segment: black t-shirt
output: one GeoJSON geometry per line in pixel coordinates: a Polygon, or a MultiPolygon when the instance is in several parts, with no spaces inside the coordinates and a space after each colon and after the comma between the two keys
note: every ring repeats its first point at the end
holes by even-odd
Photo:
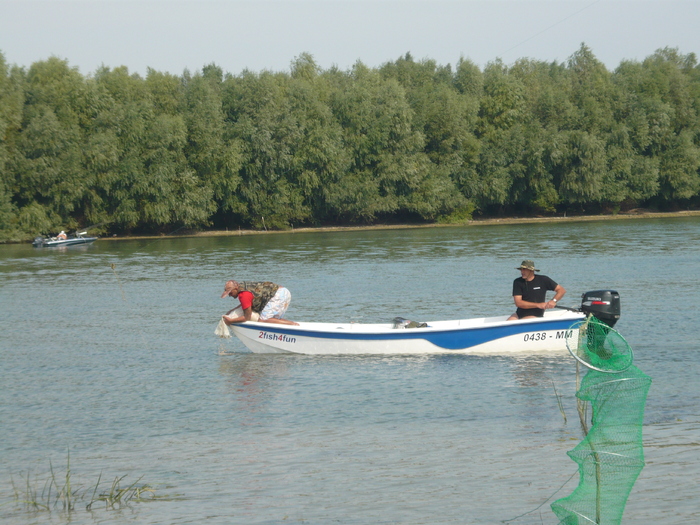
{"type": "MultiPolygon", "coordinates": [[[[513,283],[513,296],[521,296],[524,301],[536,303],[545,302],[547,290],[554,290],[559,285],[550,278],[544,275],[535,275],[532,281],[527,281],[521,277],[515,279],[513,283]]],[[[516,312],[519,318],[527,316],[534,316],[541,317],[545,314],[543,309],[535,308],[526,309],[518,308],[516,312]]]]}

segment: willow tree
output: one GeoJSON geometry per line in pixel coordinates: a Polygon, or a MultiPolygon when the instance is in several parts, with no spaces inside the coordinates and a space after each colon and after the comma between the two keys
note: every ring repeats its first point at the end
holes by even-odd
{"type": "Polygon", "coordinates": [[[244,206],[238,214],[240,220],[259,228],[266,227],[284,228],[294,224],[314,222],[314,208],[323,209],[321,188],[323,178],[335,173],[339,150],[337,129],[334,125],[330,111],[319,95],[316,84],[317,71],[312,61],[303,59],[292,67],[292,74],[263,72],[258,74],[247,71],[241,75],[227,80],[224,104],[232,135],[240,141],[242,158],[239,196],[244,206]]]}
{"type": "Polygon", "coordinates": [[[222,98],[223,74],[220,68],[212,64],[203,68],[202,74],[186,77],[184,83],[184,95],[180,106],[171,114],[183,116],[187,129],[185,152],[189,166],[212,196],[211,209],[219,226],[230,226],[225,219],[227,212],[240,212],[244,208],[237,194],[241,181],[239,173],[242,163],[241,146],[239,140],[230,136],[227,127],[222,98]]]}
{"type": "Polygon", "coordinates": [[[481,100],[477,132],[481,145],[479,162],[477,172],[477,180],[473,188],[475,201],[484,212],[489,207],[501,208],[511,203],[511,190],[515,175],[523,169],[519,158],[523,140],[522,124],[526,121],[525,108],[525,90],[522,81],[509,73],[508,68],[498,60],[487,65],[484,72],[484,94],[481,100]]]}
{"type": "Polygon", "coordinates": [[[514,178],[511,191],[513,204],[519,209],[525,212],[554,212],[560,201],[554,179],[555,165],[557,161],[560,143],[564,140],[565,131],[574,128],[577,115],[577,110],[571,99],[571,93],[568,70],[561,64],[524,59],[516,61],[508,72],[523,84],[523,101],[524,111],[523,138],[519,161],[520,169],[514,171],[514,178]]]}
{"type": "Polygon", "coordinates": [[[84,123],[89,120],[91,101],[87,84],[76,68],[69,67],[67,61],[53,57],[47,60],[34,63],[26,74],[22,129],[17,140],[17,155],[14,163],[15,179],[14,198],[20,210],[18,219],[22,230],[34,229],[35,233],[42,231],[47,233],[53,229],[75,227],[79,221],[90,181],[86,180],[82,168],[82,146],[84,135],[84,123]]]}
{"type": "Polygon", "coordinates": [[[102,68],[96,75],[96,83],[102,91],[105,103],[94,122],[106,140],[110,142],[108,150],[116,154],[108,157],[100,168],[100,187],[106,203],[109,219],[119,228],[126,229],[143,228],[161,230],[181,226],[197,226],[206,223],[212,211],[211,193],[188,165],[184,150],[187,143],[187,129],[183,115],[157,111],[147,83],[137,75],[130,75],[125,67],[113,69],[102,68]]]}
{"type": "MultiPolygon", "coordinates": [[[[455,87],[455,78],[449,66],[440,66],[433,60],[414,61],[409,53],[397,60],[383,65],[380,70],[384,78],[397,80],[404,89],[413,114],[412,127],[423,135],[423,151],[431,162],[430,173],[419,190],[421,200],[432,205],[432,213],[421,212],[422,218],[434,218],[437,214],[444,215],[467,207],[468,203],[462,192],[473,182],[478,156],[478,143],[475,133],[479,105],[478,90],[473,86],[469,86],[469,92],[462,92],[455,87]]],[[[468,66],[460,64],[462,76],[461,80],[466,81],[465,72],[468,66]]]]}
{"type": "Polygon", "coordinates": [[[649,105],[653,103],[658,107],[666,109],[660,113],[666,117],[663,122],[667,124],[667,132],[662,134],[656,141],[656,151],[660,162],[659,193],[660,201],[684,201],[700,194],[700,141],[697,136],[700,125],[700,90],[698,86],[697,61],[694,54],[682,56],[676,50],[667,48],[658,51],[643,62],[646,80],[644,93],[649,105]]]}
{"type": "Polygon", "coordinates": [[[697,108],[700,104],[700,86],[695,55],[680,55],[677,50],[665,48],[641,62],[624,61],[615,72],[615,81],[620,87],[626,98],[626,104],[618,120],[629,132],[630,141],[635,153],[628,185],[631,198],[641,200],[653,199],[657,205],[664,206],[692,198],[698,194],[699,188],[697,131],[700,127],[700,116],[697,108]]]}
{"type": "Polygon", "coordinates": [[[23,95],[22,76],[20,70],[16,68],[10,69],[5,60],[4,55],[0,52],[0,236],[7,238],[17,236],[17,209],[13,202],[15,182],[14,172],[11,167],[14,156],[17,137],[21,128],[22,117],[23,95]]]}
{"type": "Polygon", "coordinates": [[[660,157],[660,184],[659,195],[663,200],[671,202],[684,201],[696,196],[700,193],[700,147],[693,141],[695,133],[685,130],[678,134],[674,135],[660,157]]]}
{"type": "Polygon", "coordinates": [[[343,140],[352,160],[348,171],[341,182],[334,185],[330,193],[339,219],[354,222],[370,222],[376,218],[392,215],[415,214],[425,217],[437,213],[444,188],[441,184],[433,184],[430,161],[423,151],[424,137],[413,125],[413,113],[404,90],[395,78],[384,79],[377,71],[371,70],[361,63],[356,63],[343,87],[336,92],[332,103],[334,113],[343,129],[343,140]]]}
{"type": "Polygon", "coordinates": [[[290,110],[296,118],[300,133],[288,178],[299,188],[304,203],[311,211],[311,219],[314,223],[325,222],[334,219],[334,211],[332,203],[332,187],[342,180],[349,168],[350,156],[343,142],[343,133],[339,123],[333,114],[331,103],[333,88],[336,77],[335,72],[323,73],[317,65],[310,54],[302,54],[293,61],[291,67],[291,82],[288,94],[290,110]]]}
{"type": "Polygon", "coordinates": [[[612,75],[587,46],[583,44],[567,61],[568,77],[571,84],[570,91],[571,101],[577,109],[575,124],[576,129],[595,135],[607,131],[614,121],[613,102],[617,95],[617,91],[612,80],[612,75]]]}
{"type": "Polygon", "coordinates": [[[567,67],[570,84],[571,101],[576,108],[576,118],[571,129],[563,130],[555,143],[557,147],[552,149],[552,156],[555,179],[561,203],[579,205],[600,203],[605,197],[604,188],[607,165],[607,155],[606,146],[609,135],[614,124],[614,115],[612,102],[616,95],[615,87],[612,82],[611,75],[601,62],[597,60],[589,48],[583,44],[569,59],[567,67]]]}
{"type": "Polygon", "coordinates": [[[606,184],[610,185],[610,179],[614,178],[612,185],[617,187],[626,186],[625,201],[632,205],[646,201],[657,194],[659,187],[659,155],[672,132],[671,125],[671,107],[647,91],[646,87],[648,80],[644,66],[640,63],[631,61],[623,61],[615,71],[613,79],[621,95],[615,109],[616,129],[610,142],[608,155],[609,175],[606,184]]]}
{"type": "Polygon", "coordinates": [[[605,142],[599,137],[583,130],[576,130],[562,134],[563,141],[557,143],[557,149],[552,151],[555,182],[560,200],[564,204],[581,206],[600,202],[603,196],[604,176],[606,172],[606,155],[605,142]]]}

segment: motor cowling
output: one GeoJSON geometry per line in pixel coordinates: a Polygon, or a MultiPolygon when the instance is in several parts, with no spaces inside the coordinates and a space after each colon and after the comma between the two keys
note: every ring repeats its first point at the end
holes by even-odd
{"type": "Polygon", "coordinates": [[[581,311],[588,315],[592,315],[612,328],[619,319],[621,311],[620,306],[620,296],[617,291],[609,290],[598,290],[586,292],[582,294],[581,311]]]}

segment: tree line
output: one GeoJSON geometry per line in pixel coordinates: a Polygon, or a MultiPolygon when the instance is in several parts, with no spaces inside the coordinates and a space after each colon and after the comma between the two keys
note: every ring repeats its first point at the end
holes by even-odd
{"type": "Polygon", "coordinates": [[[468,59],[460,59],[454,67],[406,55],[373,69],[358,61],[350,70],[321,69],[308,53],[294,58],[288,72],[247,71],[233,76],[212,63],[193,75],[187,71],[179,76],[149,69],[145,78],[122,67],[103,67],[86,77],[59,57],[41,61],[26,68],[8,64],[0,52],[0,240],[18,240],[44,233],[98,225],[101,232],[125,233],[168,232],[178,228],[281,229],[298,226],[369,224],[380,222],[459,222],[475,216],[610,212],[643,206],[666,210],[697,206],[700,202],[700,69],[695,54],[682,54],[676,49],[662,49],[642,61],[624,61],[610,72],[584,44],[564,63],[520,59],[510,66],[497,59],[481,69],[468,59]]]}

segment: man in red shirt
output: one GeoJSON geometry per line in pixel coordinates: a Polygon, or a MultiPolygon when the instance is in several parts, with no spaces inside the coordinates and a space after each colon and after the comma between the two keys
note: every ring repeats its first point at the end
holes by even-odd
{"type": "Polygon", "coordinates": [[[246,281],[238,282],[234,280],[228,280],[225,285],[225,289],[221,297],[224,298],[229,296],[239,299],[240,305],[223,316],[224,322],[228,325],[241,322],[252,321],[294,325],[298,325],[298,323],[282,318],[291,302],[291,294],[288,289],[268,281],[246,281]]]}

